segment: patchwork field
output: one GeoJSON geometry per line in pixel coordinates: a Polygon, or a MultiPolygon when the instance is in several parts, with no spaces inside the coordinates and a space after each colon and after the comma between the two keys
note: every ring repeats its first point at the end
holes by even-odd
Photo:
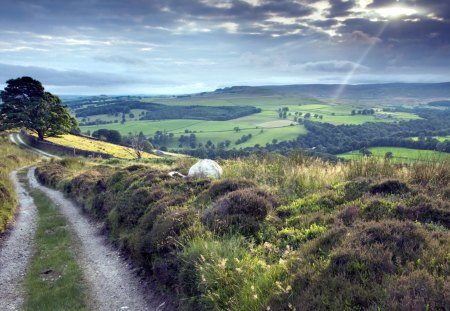
{"type": "Polygon", "coordinates": [[[82,127],[82,132],[90,131],[92,132],[101,128],[118,130],[123,135],[130,133],[138,133],[142,131],[147,137],[153,136],[156,131],[164,131],[175,134],[173,140],[167,147],[173,148],[177,148],[179,144],[178,139],[181,135],[191,135],[184,132],[187,130],[196,134],[197,141],[204,144],[209,140],[216,144],[228,140],[232,142],[231,147],[248,147],[257,144],[265,145],[275,139],[279,141],[293,139],[306,132],[305,128],[301,125],[290,126],[291,122],[283,120],[268,121],[264,117],[259,120],[251,116],[230,121],[210,121],[188,120],[141,121],[130,121],[123,124],[109,124],[94,126],[88,126],[82,127]],[[253,134],[249,141],[235,146],[235,142],[243,136],[243,135],[253,134]],[[238,132],[233,128],[239,127],[238,132]],[[260,121],[264,121],[261,123],[256,123],[260,121]]]}
{"type": "MultiPolygon", "coordinates": [[[[372,156],[377,157],[383,158],[387,152],[393,152],[393,161],[404,162],[429,161],[438,161],[450,159],[450,154],[442,152],[429,150],[422,150],[405,148],[391,147],[375,147],[367,149],[372,152],[372,156]]],[[[348,159],[358,159],[362,158],[362,154],[357,151],[351,151],[353,152],[338,155],[338,157],[348,159]]]]}
{"type": "Polygon", "coordinates": [[[141,98],[142,102],[155,102],[170,105],[188,106],[192,105],[219,106],[253,106],[261,109],[261,112],[244,117],[226,121],[207,121],[187,119],[160,120],[154,121],[150,120],[140,121],[138,119],[143,110],[132,110],[133,118],[129,118],[129,114],[125,115],[127,121],[122,125],[122,115],[94,115],[84,118],[84,122],[106,121],[114,123],[85,126],[81,126],[82,132],[92,132],[101,128],[117,130],[123,134],[143,132],[147,137],[153,136],[156,131],[165,131],[174,134],[174,139],[165,147],[178,148],[179,144],[178,140],[181,135],[186,135],[186,131],[196,133],[198,143],[206,144],[209,140],[216,145],[227,140],[231,141],[229,148],[243,148],[253,146],[257,144],[264,145],[273,141],[287,141],[295,138],[299,135],[306,133],[305,127],[296,123],[297,118],[305,119],[305,115],[309,114],[308,119],[315,122],[327,122],[335,125],[346,124],[362,124],[368,122],[396,122],[402,120],[419,119],[417,115],[409,113],[391,112],[383,112],[381,107],[375,107],[342,103],[338,104],[325,103],[316,99],[303,96],[250,96],[224,96],[218,96],[141,98]],[[375,114],[371,115],[357,114],[352,115],[353,110],[357,111],[363,109],[375,109],[375,114]],[[253,135],[249,140],[239,145],[234,144],[243,136],[249,134],[253,135]],[[285,118],[280,118],[279,109],[286,109],[285,118]],[[239,127],[240,131],[235,131],[235,127],[239,127]]]}

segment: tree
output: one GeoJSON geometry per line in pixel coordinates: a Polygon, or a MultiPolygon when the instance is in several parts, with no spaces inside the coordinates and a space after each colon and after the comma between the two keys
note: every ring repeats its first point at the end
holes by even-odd
{"type": "Polygon", "coordinates": [[[68,132],[77,127],[77,123],[75,119],[71,117],[66,106],[62,104],[61,100],[56,96],[46,91],[40,82],[30,77],[23,77],[21,78],[13,79],[6,81],[7,85],[0,95],[3,102],[0,109],[0,122],[6,128],[14,128],[23,127],[36,133],[41,141],[46,137],[57,136],[68,132]]]}
{"type": "Polygon", "coordinates": [[[133,151],[131,152],[130,150],[130,152],[137,160],[141,160],[144,151],[150,152],[153,148],[152,144],[149,142],[141,132],[139,135],[135,134],[134,135],[130,133],[128,139],[131,147],[133,151]]]}
{"type": "Polygon", "coordinates": [[[366,148],[361,148],[359,151],[362,155],[368,157],[372,156],[372,152],[366,148]]]}
{"type": "Polygon", "coordinates": [[[386,152],[384,157],[385,159],[389,159],[393,158],[393,153],[391,152],[386,152]]]}
{"type": "Polygon", "coordinates": [[[100,129],[95,131],[92,134],[93,137],[106,140],[107,141],[115,144],[119,144],[122,143],[122,137],[119,131],[116,130],[100,129]]]}

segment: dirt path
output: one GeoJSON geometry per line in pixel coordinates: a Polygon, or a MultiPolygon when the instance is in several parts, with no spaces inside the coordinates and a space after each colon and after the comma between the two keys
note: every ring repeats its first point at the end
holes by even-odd
{"type": "Polygon", "coordinates": [[[87,219],[80,211],[74,203],[64,197],[62,193],[41,185],[37,181],[34,175],[34,169],[30,169],[28,176],[31,186],[41,190],[58,205],[62,213],[68,220],[81,242],[79,251],[77,255],[80,265],[84,271],[84,275],[90,285],[90,290],[93,297],[96,301],[95,306],[95,310],[107,311],[122,310],[144,311],[145,310],[174,310],[168,303],[164,302],[159,296],[149,290],[145,290],[145,283],[135,276],[126,262],[121,258],[119,253],[107,244],[106,238],[100,235],[96,226],[87,219]]]}
{"type": "Polygon", "coordinates": [[[16,172],[12,172],[10,177],[14,184],[19,202],[18,210],[16,220],[11,229],[6,235],[1,243],[0,254],[0,302],[1,310],[19,310],[24,302],[22,284],[30,258],[32,254],[34,237],[36,229],[36,225],[37,211],[32,199],[18,181],[16,172]]]}
{"type": "Polygon", "coordinates": [[[16,133],[12,133],[8,135],[11,142],[19,146],[26,148],[35,153],[39,155],[43,158],[46,159],[55,158],[59,159],[60,157],[51,154],[33,147],[25,143],[21,137],[20,134],[16,133]]]}

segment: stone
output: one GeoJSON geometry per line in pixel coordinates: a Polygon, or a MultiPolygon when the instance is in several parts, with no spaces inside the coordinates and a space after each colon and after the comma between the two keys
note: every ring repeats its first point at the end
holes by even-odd
{"type": "Polygon", "coordinates": [[[220,165],[216,162],[212,160],[208,159],[204,159],[199,161],[195,164],[189,169],[188,177],[206,177],[219,178],[223,175],[223,170],[220,165]]]}

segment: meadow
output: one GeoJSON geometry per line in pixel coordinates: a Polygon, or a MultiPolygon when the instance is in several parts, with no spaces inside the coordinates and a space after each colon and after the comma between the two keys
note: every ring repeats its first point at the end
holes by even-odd
{"type": "MultiPolygon", "coordinates": [[[[367,149],[371,152],[373,157],[384,158],[387,152],[392,152],[393,156],[392,160],[398,162],[404,162],[427,161],[440,161],[450,159],[450,154],[442,152],[431,150],[422,150],[406,148],[394,147],[373,147],[367,149]]],[[[341,158],[353,160],[363,158],[362,154],[358,151],[352,151],[352,152],[336,155],[341,158]]]]}
{"type": "MultiPolygon", "coordinates": [[[[48,141],[60,145],[79,149],[88,151],[104,153],[112,155],[114,157],[126,159],[132,159],[136,157],[134,150],[131,148],[109,143],[107,142],[95,140],[69,134],[65,134],[58,137],[50,137],[45,139],[48,141]]],[[[158,158],[155,155],[145,152],[142,153],[142,158],[158,158]]]]}
{"type": "Polygon", "coordinates": [[[84,133],[102,128],[117,130],[123,134],[143,132],[147,137],[153,136],[156,131],[164,131],[174,134],[174,140],[165,147],[178,148],[178,138],[187,131],[195,132],[198,141],[204,144],[210,139],[215,145],[228,139],[232,142],[229,148],[238,148],[252,147],[257,144],[264,146],[274,140],[279,142],[294,139],[299,135],[306,133],[305,129],[295,121],[296,114],[303,118],[307,113],[311,114],[309,120],[317,122],[327,122],[335,125],[346,124],[352,124],[356,125],[368,122],[394,122],[405,120],[419,119],[416,114],[401,112],[383,112],[381,107],[376,108],[376,115],[351,114],[353,110],[372,108],[371,106],[342,103],[337,104],[324,102],[304,96],[250,96],[224,96],[203,96],[180,98],[173,97],[159,98],[145,98],[140,100],[147,102],[155,102],[179,106],[199,105],[218,106],[253,106],[261,109],[261,112],[244,117],[226,121],[209,121],[180,119],[155,121],[141,121],[137,120],[141,110],[132,110],[134,118],[130,119],[126,115],[127,121],[122,125],[121,116],[103,115],[97,115],[89,116],[89,123],[97,120],[101,121],[114,122],[109,124],[103,124],[80,127],[84,133]],[[244,135],[252,134],[252,138],[243,144],[235,145],[236,141],[244,135]],[[286,118],[280,118],[278,109],[288,108],[286,118]],[[238,126],[242,131],[236,133],[233,129],[238,126]],[[296,124],[292,128],[291,124],[296,124]]]}

